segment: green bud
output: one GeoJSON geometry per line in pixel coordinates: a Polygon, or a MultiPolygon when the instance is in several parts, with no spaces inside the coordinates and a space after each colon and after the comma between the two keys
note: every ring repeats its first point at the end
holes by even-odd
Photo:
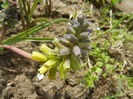
{"type": "Polygon", "coordinates": [[[33,60],[42,61],[44,62],[47,61],[47,57],[44,55],[38,52],[33,51],[32,53],[32,57],[31,57],[33,60]]]}

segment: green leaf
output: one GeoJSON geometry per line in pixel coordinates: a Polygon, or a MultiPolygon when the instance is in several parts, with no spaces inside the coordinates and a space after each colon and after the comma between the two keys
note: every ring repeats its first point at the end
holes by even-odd
{"type": "Polygon", "coordinates": [[[102,67],[103,66],[103,62],[97,62],[96,65],[98,67],[102,67]]]}
{"type": "Polygon", "coordinates": [[[114,5],[120,1],[121,0],[111,0],[112,4],[114,5]]]}
{"type": "Polygon", "coordinates": [[[4,1],[2,5],[1,4],[2,8],[8,8],[9,6],[9,2],[8,1],[4,1]]]}
{"type": "Polygon", "coordinates": [[[92,75],[91,80],[94,81],[98,80],[98,76],[93,76],[92,75]]]}
{"type": "Polygon", "coordinates": [[[94,87],[94,82],[92,80],[88,80],[90,81],[87,81],[87,85],[90,87],[94,87]]]}
{"type": "Polygon", "coordinates": [[[103,70],[101,68],[97,68],[96,71],[96,73],[100,74],[100,72],[101,74],[103,70]]]}
{"type": "Polygon", "coordinates": [[[112,72],[114,70],[114,66],[110,64],[107,64],[105,65],[106,69],[107,72],[112,72]]]}
{"type": "Polygon", "coordinates": [[[91,69],[92,72],[95,72],[97,68],[96,66],[93,66],[91,69]]]}

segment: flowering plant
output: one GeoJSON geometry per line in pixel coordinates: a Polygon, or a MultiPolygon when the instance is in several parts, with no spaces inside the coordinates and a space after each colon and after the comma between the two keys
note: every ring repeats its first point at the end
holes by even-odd
{"type": "Polygon", "coordinates": [[[65,34],[59,37],[54,39],[52,43],[56,46],[55,47],[54,49],[49,48],[48,46],[43,44],[40,48],[40,49],[44,54],[37,52],[33,51],[32,55],[32,59],[43,62],[45,63],[37,70],[41,73],[39,74],[44,74],[49,71],[49,78],[51,79],[55,79],[56,77],[56,70],[58,69],[60,73],[61,78],[65,78],[67,73],[69,70],[73,70],[76,71],[80,69],[82,64],[82,60],[80,59],[84,59],[87,57],[85,57],[90,49],[90,35],[92,31],[93,30],[89,27],[91,23],[86,17],[82,15],[78,15],[77,18],[75,18],[70,21],[71,25],[67,28],[67,30],[65,34]]]}

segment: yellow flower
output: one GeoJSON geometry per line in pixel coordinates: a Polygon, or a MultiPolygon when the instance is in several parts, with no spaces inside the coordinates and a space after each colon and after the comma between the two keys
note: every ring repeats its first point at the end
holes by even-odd
{"type": "Polygon", "coordinates": [[[51,55],[52,53],[52,49],[50,48],[46,45],[42,44],[42,46],[40,48],[41,51],[47,55],[51,55]]]}
{"type": "Polygon", "coordinates": [[[47,61],[47,57],[44,55],[38,52],[33,51],[32,54],[32,59],[38,61],[45,61],[43,62],[47,61]]]}
{"type": "Polygon", "coordinates": [[[39,74],[44,74],[45,73],[52,68],[53,68],[54,65],[55,67],[58,61],[58,59],[51,59],[49,60],[45,63],[43,65],[40,69],[37,70],[41,73],[39,74]]]}
{"type": "Polygon", "coordinates": [[[54,58],[49,60],[43,65],[46,67],[50,69],[51,68],[57,64],[58,61],[59,60],[54,58]]]}
{"type": "Polygon", "coordinates": [[[47,72],[48,71],[48,67],[47,69],[44,65],[39,69],[37,70],[41,73],[39,74],[43,74],[47,72]]]}

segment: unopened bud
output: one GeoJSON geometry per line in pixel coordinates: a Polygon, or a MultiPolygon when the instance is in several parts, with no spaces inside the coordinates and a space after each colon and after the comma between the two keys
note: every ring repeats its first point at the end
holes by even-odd
{"type": "Polygon", "coordinates": [[[85,16],[81,15],[78,15],[77,18],[78,22],[82,25],[85,19],[85,16]]]}
{"type": "Polygon", "coordinates": [[[71,42],[66,39],[62,37],[60,37],[59,40],[59,42],[65,46],[69,47],[73,44],[71,42]]]}
{"type": "Polygon", "coordinates": [[[75,44],[79,41],[78,40],[73,34],[64,34],[63,37],[71,42],[71,43],[75,44]]]}
{"type": "Polygon", "coordinates": [[[75,30],[70,26],[67,28],[67,32],[65,33],[70,33],[75,34],[75,30]]]}
{"type": "Polygon", "coordinates": [[[87,30],[87,29],[91,23],[89,20],[85,20],[82,26],[82,30],[83,32],[87,30]]]}
{"type": "Polygon", "coordinates": [[[66,47],[64,46],[60,43],[58,38],[55,38],[53,41],[53,43],[56,47],[60,49],[66,47]]]}
{"type": "Polygon", "coordinates": [[[66,47],[61,49],[60,48],[59,53],[62,55],[69,55],[70,53],[70,49],[66,47]]]}
{"type": "Polygon", "coordinates": [[[73,48],[73,52],[76,56],[80,56],[81,58],[81,51],[79,47],[78,46],[74,46],[73,48]]]}

